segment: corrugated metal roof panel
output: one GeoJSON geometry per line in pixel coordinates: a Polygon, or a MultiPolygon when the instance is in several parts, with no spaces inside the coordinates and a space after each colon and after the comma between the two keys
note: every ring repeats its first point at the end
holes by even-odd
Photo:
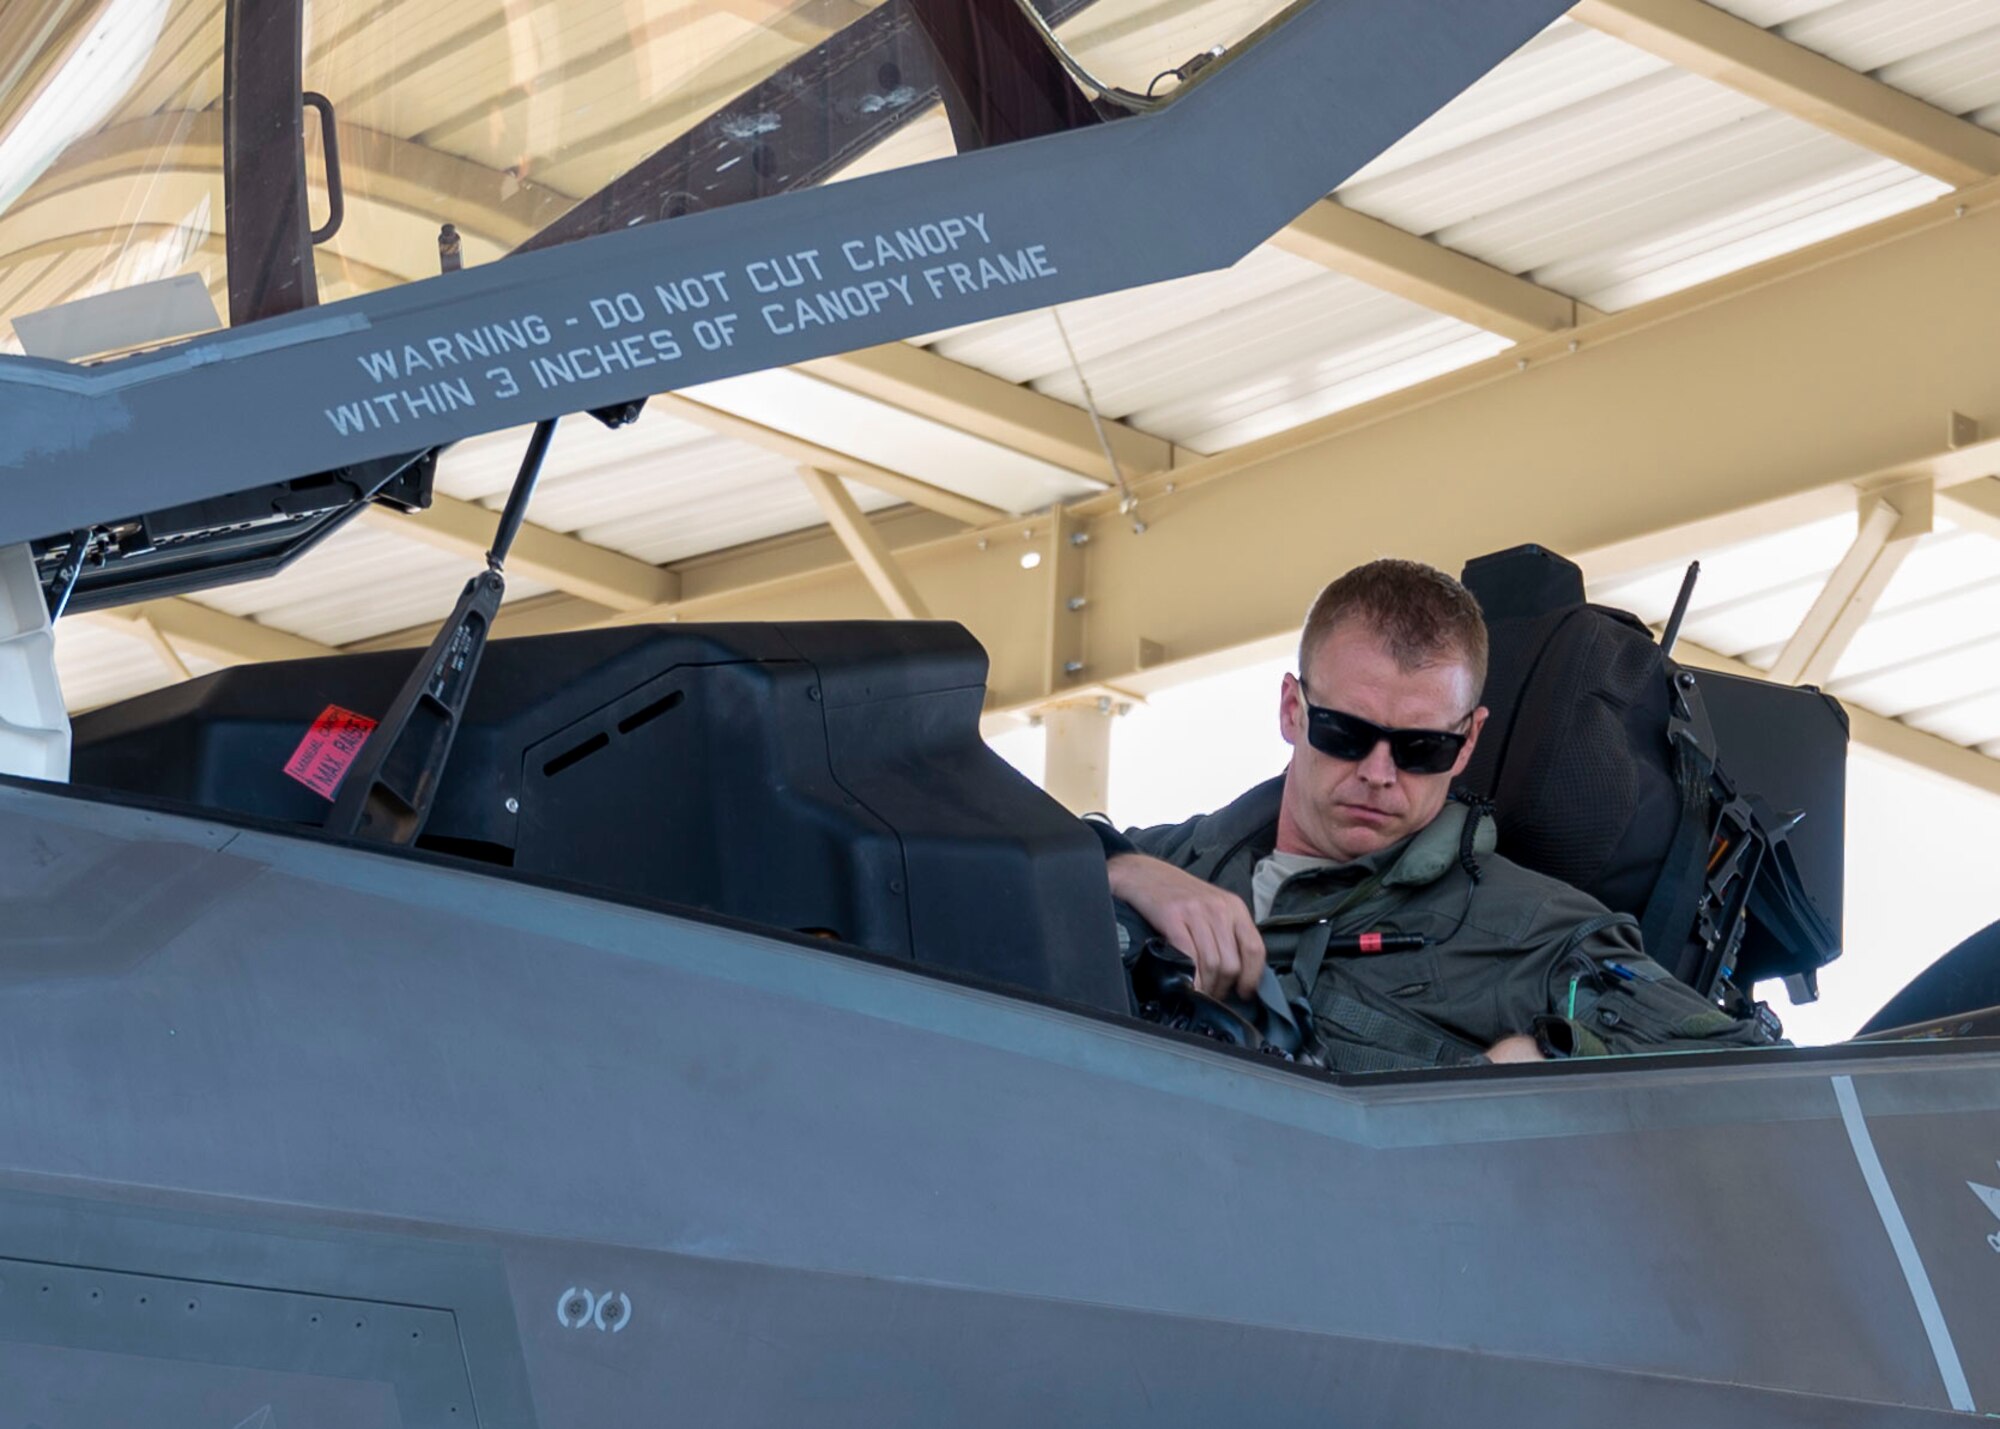
{"type": "Polygon", "coordinates": [[[1955,114],[1967,115],[1990,128],[1997,122],[1991,108],[2000,104],[2000,21],[1976,33],[1881,67],[1876,77],[1955,114]]]}
{"type": "Polygon", "coordinates": [[[688,397],[1014,513],[1038,509],[1062,499],[1098,491],[1102,484],[1063,468],[929,420],[878,403],[812,377],[789,369],[767,371],[684,389],[688,397]]]}
{"type": "MultiPolygon", "coordinates": [[[[1414,233],[1439,234],[1448,246],[1465,247],[1441,231],[1505,210],[1541,211],[1545,195],[1562,202],[1567,190],[1608,173],[1622,173],[1658,154],[1769,111],[1748,97],[1688,73],[1666,69],[1379,177],[1352,179],[1339,190],[1342,203],[1414,233]]],[[[1478,254],[1519,273],[1530,264],[1511,265],[1482,251],[1478,254]]]]}
{"type": "MultiPolygon", "coordinates": [[[[588,481],[573,482],[551,495],[559,518],[578,522],[577,536],[659,565],[819,525],[825,518],[789,462],[771,453],[718,437],[679,451],[651,469],[625,468],[588,481]]],[[[898,503],[870,487],[847,484],[863,511],[881,510],[898,503]]]]}
{"type": "MultiPolygon", "coordinates": [[[[661,409],[647,409],[636,423],[614,430],[582,415],[564,421],[552,446],[529,513],[534,524],[658,565],[820,524],[825,519],[797,477],[794,462],[760,447],[717,435],[661,409]]],[[[524,427],[471,440],[449,450],[439,463],[438,490],[497,509],[504,503],[530,430],[524,427]]],[[[896,499],[867,487],[854,487],[858,506],[869,512],[898,504],[896,499]]]]}
{"type": "Polygon", "coordinates": [[[1316,358],[1293,362],[1282,370],[1218,382],[1212,390],[1172,404],[1142,409],[1131,416],[1132,423],[1207,455],[1261,438],[1494,356],[1512,346],[1509,339],[1418,309],[1365,340],[1346,343],[1316,358]]]}
{"type": "MultiPolygon", "coordinates": [[[[1783,37],[1862,73],[1872,73],[1892,84],[1897,82],[1882,70],[1912,57],[1965,48],[1967,42],[2000,26],[1991,0],[1849,0],[1817,8],[1778,27],[1783,37]]],[[[1919,95],[1937,102],[1930,94],[1919,95]]]]}
{"type": "Polygon", "coordinates": [[[99,620],[68,618],[56,624],[56,663],[65,701],[72,711],[88,709],[132,697],[165,685],[175,678],[146,638],[135,629],[99,620]]]}
{"type": "MultiPolygon", "coordinates": [[[[328,645],[339,645],[445,618],[467,582],[483,567],[477,558],[451,554],[358,521],[341,529],[280,573],[262,581],[220,587],[189,598],[227,613],[250,617],[328,645]]],[[[507,589],[510,601],[546,593],[550,588],[517,576],[509,578],[507,589]]]]}
{"type": "Polygon", "coordinates": [[[1990,753],[1996,752],[1994,746],[2000,743],[2000,692],[1995,692],[1989,684],[1978,697],[1965,700],[1948,709],[1912,717],[1909,721],[1913,726],[1958,743],[1977,746],[1990,753]]]}
{"type": "Polygon", "coordinates": [[[1775,28],[1800,17],[1837,7],[1841,0],[1712,0],[1718,7],[1766,28],[1775,28]]]}
{"type": "MultiPolygon", "coordinates": [[[[1800,581],[1822,582],[1851,544],[1857,526],[1853,514],[1840,514],[1747,542],[1703,553],[1689,617],[1723,610],[1776,588],[1800,581]]],[[[1630,611],[1656,626],[1669,615],[1684,577],[1684,564],[1672,563],[1591,587],[1591,599],[1630,611]]]]}
{"type": "MultiPolygon", "coordinates": [[[[1890,717],[1906,717],[1914,726],[1942,732],[1936,725],[1952,713],[1951,706],[1994,688],[1996,657],[2000,657],[2000,637],[1994,637],[1953,649],[1948,656],[1911,661],[1844,684],[1840,697],[1890,717]]],[[[1972,742],[1989,736],[1975,734],[1960,742],[1972,742]]]]}
{"type": "Polygon", "coordinates": [[[1351,178],[1345,188],[1363,187],[1388,174],[1515,129],[1670,68],[1664,60],[1566,18],[1558,21],[1351,178]]]}
{"type": "MultiPolygon", "coordinates": [[[[1325,274],[1317,265],[1266,245],[1228,269],[1064,304],[1062,320],[1088,377],[1102,357],[1199,324],[1232,308],[1325,274]]],[[[1015,382],[1032,384],[1069,368],[1068,356],[1047,309],[966,328],[937,338],[931,349],[938,354],[1015,382]]]]}
{"type": "MultiPolygon", "coordinates": [[[[614,430],[583,413],[560,421],[538,480],[532,518],[537,524],[560,531],[572,530],[553,511],[548,498],[575,480],[595,480],[603,471],[666,461],[683,447],[714,440],[709,432],[661,410],[648,409],[636,423],[614,430]]],[[[437,490],[463,500],[478,501],[497,508],[505,503],[533,428],[524,426],[469,439],[448,449],[440,458],[436,482],[437,490]]]]}
{"type": "Polygon", "coordinates": [[[1678,269],[1683,284],[1743,265],[1729,249],[1747,242],[1759,258],[1808,240],[1838,227],[1811,228],[1814,216],[1891,189],[1902,207],[1915,206],[1943,187],[1791,117],[1765,111],[1555,190],[1535,192],[1438,233],[1439,242],[1600,305],[1628,304],[1664,289],[1636,284],[1645,273],[1678,269]],[[1711,247],[1715,254],[1706,266],[1688,261],[1711,247]]]}
{"type": "MultiPolygon", "coordinates": [[[[1435,315],[1380,290],[1308,264],[1297,272],[1297,281],[1222,309],[1207,319],[1107,350],[1102,343],[1109,333],[1091,329],[1097,350],[1079,358],[1097,404],[1106,414],[1120,417],[1197,400],[1223,386],[1289,370],[1355,346],[1371,345],[1385,332],[1432,320],[1435,315]]],[[[1036,390],[1081,406],[1084,396],[1075,373],[1066,364],[1035,380],[1036,390]]]]}

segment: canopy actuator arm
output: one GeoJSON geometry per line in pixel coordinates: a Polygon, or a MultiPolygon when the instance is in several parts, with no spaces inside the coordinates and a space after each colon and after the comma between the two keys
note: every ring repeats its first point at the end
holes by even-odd
{"type": "Polygon", "coordinates": [[[410,845],[422,834],[475,679],[483,650],[504,595],[504,562],[523,521],[557,423],[553,418],[536,424],[487,556],[487,569],[472,579],[343,780],[326,825],[329,834],[401,846],[410,845]]]}

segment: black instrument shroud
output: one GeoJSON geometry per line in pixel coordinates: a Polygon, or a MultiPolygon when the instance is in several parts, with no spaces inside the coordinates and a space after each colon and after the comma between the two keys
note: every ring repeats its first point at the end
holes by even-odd
{"type": "MultiPolygon", "coordinates": [[[[1082,824],[988,749],[977,731],[987,666],[983,650],[961,626],[931,621],[639,626],[492,642],[418,847],[828,938],[1116,1013],[1130,1008],[1100,845],[1082,824]]],[[[74,782],[288,821],[314,832],[327,813],[326,798],[284,772],[308,730],[330,705],[379,719],[408,675],[419,652],[396,651],[230,669],[82,716],[75,724],[74,782]]]]}

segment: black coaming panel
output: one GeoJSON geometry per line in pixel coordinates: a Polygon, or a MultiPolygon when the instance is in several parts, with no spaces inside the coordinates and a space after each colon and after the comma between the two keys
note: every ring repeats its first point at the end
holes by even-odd
{"type": "MultiPolygon", "coordinates": [[[[1079,823],[986,747],[979,734],[985,653],[963,628],[946,622],[881,622],[631,627],[492,643],[421,845],[620,896],[686,906],[988,979],[1078,1004],[1122,1013],[1129,1003],[1112,930],[1101,850],[1079,823]]],[[[77,721],[72,776],[78,783],[320,828],[327,800],[284,772],[307,729],[330,706],[379,719],[416,655],[405,650],[230,670],[83,716],[77,721]]]]}

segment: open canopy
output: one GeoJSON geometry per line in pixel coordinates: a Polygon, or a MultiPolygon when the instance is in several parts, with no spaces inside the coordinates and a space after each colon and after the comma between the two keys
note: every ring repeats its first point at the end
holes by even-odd
{"type": "MultiPolygon", "coordinates": [[[[856,6],[554,5],[524,11],[483,0],[439,7],[257,6],[246,0],[113,0],[10,11],[18,79],[0,100],[0,310],[32,352],[0,360],[0,542],[39,541],[52,564],[76,531],[176,588],[284,559],[307,529],[374,496],[421,504],[424,454],[458,438],[580,409],[611,414],[652,393],[1232,263],[1457,93],[1565,8],[1555,0],[1410,5],[1312,0],[1274,17],[1268,3],[1231,11],[1232,33],[1121,35],[1115,0],[1089,11],[1101,49],[1078,63],[1010,4],[856,6]],[[907,169],[876,145],[942,90],[960,155],[907,169]],[[205,308],[229,328],[179,341],[139,319],[200,325],[205,308]],[[52,304],[139,298],[119,321],[52,304]],[[144,347],[106,359],[122,321],[144,347]],[[879,170],[844,184],[819,183],[856,164],[879,170]],[[188,559],[227,534],[226,561],[188,559]],[[204,504],[249,491],[257,509],[204,504]]],[[[86,578],[101,597],[119,582],[116,558],[86,578]]]]}

